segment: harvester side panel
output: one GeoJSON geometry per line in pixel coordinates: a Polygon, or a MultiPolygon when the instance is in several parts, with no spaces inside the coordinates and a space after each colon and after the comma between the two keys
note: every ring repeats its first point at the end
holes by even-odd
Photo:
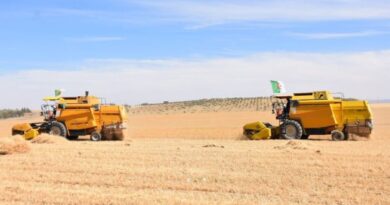
{"type": "Polygon", "coordinates": [[[372,114],[367,102],[363,101],[343,101],[343,111],[344,119],[345,124],[352,123],[359,121],[371,120],[372,118],[372,114]]]}
{"type": "Polygon", "coordinates": [[[372,115],[371,110],[367,102],[365,101],[344,101],[343,104],[344,108],[343,112],[344,118],[345,131],[350,134],[354,134],[365,137],[369,137],[371,133],[373,128],[372,123],[372,115]]]}
{"type": "Polygon", "coordinates": [[[116,106],[104,105],[103,107],[102,105],[99,111],[95,111],[94,114],[97,122],[101,122],[100,123],[101,126],[115,124],[122,123],[127,120],[127,118],[126,114],[123,109],[122,106],[116,106]]]}
{"type": "Polygon", "coordinates": [[[98,125],[93,114],[93,113],[92,109],[88,108],[79,109],[81,108],[74,109],[72,108],[67,108],[61,111],[61,116],[57,117],[57,121],[64,122],[68,130],[79,130],[90,129],[95,127],[98,125]]]}
{"type": "Polygon", "coordinates": [[[344,120],[345,118],[343,105],[342,101],[339,101],[337,102],[330,103],[330,105],[333,115],[334,120],[335,118],[335,127],[341,131],[344,125],[344,120]]]}
{"type": "Polygon", "coordinates": [[[296,107],[291,109],[290,112],[290,119],[296,120],[300,122],[305,129],[318,128],[324,128],[334,126],[338,123],[336,117],[332,111],[331,105],[329,104],[308,104],[303,106],[299,105],[296,107]]]}

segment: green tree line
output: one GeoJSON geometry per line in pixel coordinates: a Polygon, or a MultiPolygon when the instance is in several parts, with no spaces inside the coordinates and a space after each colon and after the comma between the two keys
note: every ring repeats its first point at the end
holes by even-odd
{"type": "Polygon", "coordinates": [[[18,117],[24,116],[25,113],[31,113],[31,110],[28,108],[23,108],[21,109],[0,109],[0,119],[5,119],[9,118],[18,117]]]}

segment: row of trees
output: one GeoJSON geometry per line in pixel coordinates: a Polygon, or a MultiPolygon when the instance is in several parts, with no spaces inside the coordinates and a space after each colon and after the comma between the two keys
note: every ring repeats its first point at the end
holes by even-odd
{"type": "Polygon", "coordinates": [[[16,117],[20,117],[24,116],[25,113],[31,113],[31,110],[28,108],[23,108],[21,109],[0,109],[0,119],[4,119],[16,117]]]}
{"type": "Polygon", "coordinates": [[[144,104],[136,106],[126,106],[128,112],[133,114],[140,113],[171,113],[204,112],[231,111],[264,111],[271,110],[272,106],[272,101],[276,100],[269,97],[256,97],[252,98],[228,98],[206,99],[194,100],[190,101],[172,102],[165,101],[165,102],[158,104],[144,104]]]}

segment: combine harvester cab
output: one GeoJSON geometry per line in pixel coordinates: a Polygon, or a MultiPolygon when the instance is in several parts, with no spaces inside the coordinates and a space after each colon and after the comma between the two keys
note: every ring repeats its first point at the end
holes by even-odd
{"type": "Polygon", "coordinates": [[[317,91],[319,92],[301,93],[296,93],[291,96],[275,96],[279,101],[273,104],[273,112],[276,113],[276,118],[280,121],[280,126],[272,126],[267,123],[251,123],[244,126],[244,135],[251,139],[307,139],[311,135],[331,135],[333,140],[347,140],[351,135],[355,135],[368,138],[373,130],[372,117],[372,113],[367,101],[351,100],[347,100],[340,98],[334,98],[330,92],[326,91],[317,91]]]}
{"type": "Polygon", "coordinates": [[[79,136],[90,135],[92,141],[109,140],[123,140],[125,133],[127,117],[127,114],[123,106],[102,104],[99,98],[92,96],[89,96],[87,91],[85,96],[73,97],[50,97],[43,99],[47,102],[55,102],[54,106],[49,103],[42,105],[42,114],[44,117],[44,122],[15,125],[12,130],[12,134],[22,134],[27,139],[31,139],[35,137],[40,133],[48,133],[54,135],[62,136],[72,140],[78,139],[79,136]]]}

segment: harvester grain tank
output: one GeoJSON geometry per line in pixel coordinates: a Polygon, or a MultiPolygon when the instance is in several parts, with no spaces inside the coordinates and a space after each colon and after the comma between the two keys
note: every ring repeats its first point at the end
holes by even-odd
{"type": "Polygon", "coordinates": [[[41,106],[41,114],[44,118],[44,122],[32,123],[27,123],[15,125],[12,129],[12,134],[15,135],[19,134],[24,136],[27,139],[31,139],[42,133],[48,133],[54,135],[62,136],[72,140],[76,139],[80,136],[89,135],[92,141],[107,140],[122,140],[124,136],[124,132],[126,127],[127,115],[123,106],[115,105],[102,104],[100,99],[94,96],[89,96],[89,92],[86,92],[85,96],[71,97],[48,97],[43,100],[47,102],[41,106]]]}
{"type": "Polygon", "coordinates": [[[274,126],[268,123],[256,122],[248,124],[244,126],[244,135],[251,139],[257,140],[260,139],[306,139],[311,135],[331,135],[333,140],[347,140],[351,135],[355,135],[368,138],[373,131],[372,115],[370,107],[367,101],[353,100],[348,100],[341,98],[335,98],[329,91],[316,91],[318,92],[296,93],[292,95],[280,96],[276,96],[277,102],[273,103],[273,111],[276,115],[276,119],[279,120],[279,126],[274,126]]]}

